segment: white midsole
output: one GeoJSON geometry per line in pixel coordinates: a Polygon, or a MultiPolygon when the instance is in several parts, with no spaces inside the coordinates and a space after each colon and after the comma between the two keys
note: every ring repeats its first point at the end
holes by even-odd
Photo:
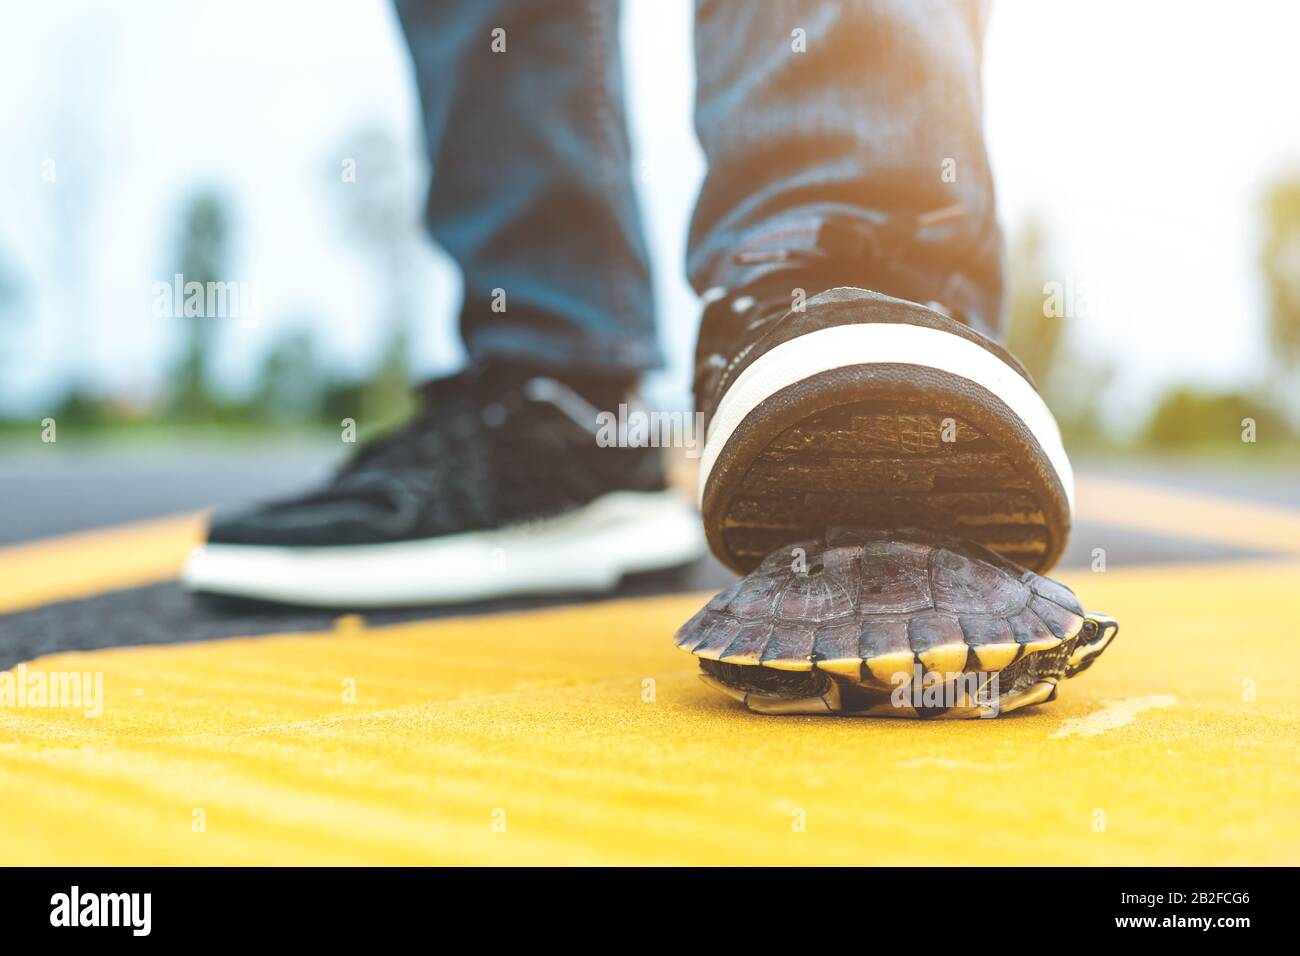
{"type": "Polygon", "coordinates": [[[837,326],[808,333],[777,345],[748,366],[725,393],[709,426],[700,469],[699,497],[702,502],[707,481],[724,446],[744,419],[763,402],[781,390],[824,371],[856,365],[884,363],[928,366],[969,380],[993,393],[1019,418],[1043,450],[1063,486],[1071,514],[1074,510],[1074,475],[1054,416],[1035,389],[1017,372],[991,352],[958,335],[928,327],[898,323],[863,323],[837,326]]]}
{"type": "Polygon", "coordinates": [[[612,590],[623,575],[682,565],[704,555],[704,541],[698,513],[673,492],[617,492],[607,494],[572,512],[518,526],[396,543],[318,547],[276,547],[215,543],[195,549],[184,567],[182,579],[193,590],[308,605],[365,607],[455,603],[519,595],[612,590]]]}

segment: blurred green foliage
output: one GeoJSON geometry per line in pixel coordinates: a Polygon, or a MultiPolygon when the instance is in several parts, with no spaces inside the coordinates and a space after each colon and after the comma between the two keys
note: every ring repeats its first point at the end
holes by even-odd
{"type": "Polygon", "coordinates": [[[1045,308],[1043,287],[1049,274],[1044,226],[1038,218],[1030,217],[1009,244],[1008,256],[1010,264],[1009,302],[1007,332],[1007,347],[1022,363],[1041,388],[1048,389],[1057,369],[1065,328],[1065,317],[1045,308]]]}
{"type": "MultiPolygon", "coordinates": [[[[1300,172],[1279,176],[1262,195],[1259,265],[1269,310],[1267,328],[1273,362],[1268,374],[1246,391],[1180,384],[1165,391],[1144,426],[1117,436],[1098,413],[1115,367],[1087,350],[1083,309],[1053,307],[1049,290],[1066,279],[1053,262],[1049,232],[1040,219],[1030,218],[1010,241],[1007,344],[1032,375],[1055,412],[1070,447],[1132,449],[1134,444],[1160,451],[1241,448],[1244,419],[1252,421],[1260,445],[1300,447],[1299,420],[1285,412],[1300,383],[1300,172]]],[[[265,354],[249,392],[241,396],[223,395],[212,380],[212,359],[222,324],[203,318],[182,318],[185,330],[162,397],[152,408],[132,407],[74,388],[52,413],[63,427],[98,429],[130,424],[211,425],[234,430],[316,427],[336,429],[344,419],[354,419],[363,434],[401,420],[412,409],[408,331],[419,318],[419,299],[410,286],[412,266],[405,197],[342,190],[344,221],[378,273],[380,319],[390,331],[371,370],[352,379],[338,376],[321,353],[310,315],[297,317],[265,354]]],[[[217,190],[195,192],[180,208],[173,262],[186,281],[219,282],[228,274],[234,214],[217,190]]],[[[23,294],[15,275],[0,263],[0,342],[7,311],[12,316],[23,294]]],[[[380,169],[391,146],[364,134],[354,152],[380,169]]]]}
{"type": "Polygon", "coordinates": [[[1272,345],[1289,372],[1294,372],[1300,361],[1300,171],[1278,177],[1265,192],[1263,200],[1263,240],[1260,262],[1269,304],[1269,332],[1272,345]]]}
{"type": "Polygon", "coordinates": [[[1059,308],[1049,294],[1050,284],[1063,282],[1051,263],[1048,233],[1041,220],[1031,216],[1009,244],[1009,264],[1007,346],[1027,369],[1057,417],[1067,443],[1073,446],[1102,446],[1112,441],[1100,416],[1100,398],[1114,376],[1113,365],[1100,361],[1071,342],[1071,324],[1079,319],[1069,308],[1059,308]]]}
{"type": "MultiPolygon", "coordinates": [[[[226,275],[231,217],[225,199],[218,193],[204,191],[192,197],[184,209],[178,241],[178,258],[175,271],[183,276],[185,283],[196,282],[204,286],[221,281],[226,275]]],[[[216,418],[219,402],[210,382],[211,360],[216,324],[207,316],[191,317],[177,316],[184,329],[181,353],[172,370],[167,413],[173,421],[206,422],[216,418]]]]}
{"type": "Polygon", "coordinates": [[[2,249],[0,249],[0,375],[6,369],[10,360],[11,345],[10,340],[17,316],[17,308],[22,300],[24,291],[15,267],[10,265],[2,249]]]}
{"type": "Polygon", "coordinates": [[[1262,194],[1260,272],[1268,305],[1267,332],[1272,362],[1263,377],[1250,389],[1209,389],[1186,384],[1172,388],[1159,401],[1142,434],[1143,443],[1157,450],[1218,449],[1249,446],[1247,424],[1253,424],[1254,445],[1276,449],[1300,451],[1299,417],[1287,414],[1288,398],[1300,383],[1300,170],[1278,175],[1262,194]]]}
{"type": "MultiPolygon", "coordinates": [[[[374,369],[358,377],[342,377],[329,368],[318,347],[310,316],[300,316],[272,345],[261,362],[248,395],[234,396],[224,393],[213,380],[213,362],[224,323],[208,315],[172,316],[183,328],[178,351],[168,370],[164,393],[155,405],[143,408],[125,405],[74,385],[51,413],[63,428],[87,430],[112,429],[122,426],[213,426],[230,430],[311,426],[338,428],[344,418],[354,419],[362,433],[383,428],[405,417],[412,408],[407,321],[399,303],[387,302],[385,312],[391,330],[374,369]]],[[[234,213],[219,190],[205,189],[193,193],[181,206],[175,237],[175,255],[169,275],[179,272],[184,283],[221,283],[229,277],[234,213]]],[[[372,222],[362,238],[380,248],[391,273],[392,233],[372,222]]],[[[17,299],[18,288],[0,263],[0,320],[17,299]]],[[[348,207],[352,219],[361,215],[356,206],[348,207]]]]}
{"type": "Polygon", "coordinates": [[[1284,417],[1264,398],[1233,390],[1219,391],[1183,386],[1172,389],[1163,396],[1149,420],[1143,434],[1143,443],[1158,450],[1191,449],[1251,444],[1246,436],[1253,435],[1253,443],[1275,446],[1294,439],[1284,417]]]}

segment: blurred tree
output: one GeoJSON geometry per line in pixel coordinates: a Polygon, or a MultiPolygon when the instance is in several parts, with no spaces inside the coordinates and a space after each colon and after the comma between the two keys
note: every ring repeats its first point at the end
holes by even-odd
{"type": "Polygon", "coordinates": [[[253,395],[251,412],[254,417],[277,424],[306,422],[315,420],[321,412],[326,384],[314,338],[310,332],[300,328],[279,338],[265,357],[258,375],[253,395]]]}
{"type": "Polygon", "coordinates": [[[1262,205],[1262,241],[1260,251],[1260,264],[1267,303],[1270,352],[1267,387],[1272,403],[1287,417],[1293,430],[1300,436],[1300,169],[1292,169],[1289,174],[1279,175],[1264,191],[1262,205]]]}
{"type": "Polygon", "coordinates": [[[1051,263],[1047,230],[1041,220],[1032,215],[1009,244],[1009,262],[1007,346],[1032,375],[1046,401],[1052,408],[1068,442],[1098,444],[1108,439],[1100,411],[1100,398],[1113,379],[1114,365],[1097,360],[1082,349],[1070,347],[1071,325],[1078,317],[1073,310],[1073,304],[1056,301],[1049,293],[1050,283],[1060,282],[1051,263]]]}
{"type": "Polygon", "coordinates": [[[1264,218],[1264,236],[1261,253],[1261,265],[1266,283],[1269,303],[1269,332],[1271,341],[1289,371],[1300,365],[1300,172],[1277,179],[1266,191],[1263,204],[1264,218]]]}
{"type": "Polygon", "coordinates": [[[1008,349],[1023,363],[1043,391],[1048,390],[1057,363],[1065,328],[1065,315],[1046,307],[1044,287],[1051,273],[1047,263],[1045,230],[1039,218],[1030,217],[1009,245],[1009,310],[1007,336],[1008,349]]]}
{"type": "Polygon", "coordinates": [[[92,393],[80,387],[74,387],[64,395],[62,399],[52,412],[61,429],[69,427],[90,428],[101,427],[110,423],[112,416],[108,405],[101,395],[92,393]]]}
{"type": "Polygon", "coordinates": [[[1,254],[0,256],[0,371],[7,367],[10,356],[10,338],[13,320],[23,296],[23,290],[16,271],[1,254]]]}
{"type": "Polygon", "coordinates": [[[360,394],[360,424],[362,428],[382,427],[405,418],[414,408],[410,384],[409,357],[409,336],[404,323],[392,327],[387,343],[376,371],[362,387],[360,394]]]}
{"type": "MultiPolygon", "coordinates": [[[[223,282],[229,243],[230,219],[225,198],[213,191],[202,191],[193,196],[187,203],[182,214],[178,244],[178,264],[176,269],[185,284],[197,281],[206,289],[208,283],[223,282]]],[[[211,420],[217,404],[210,387],[210,356],[217,320],[208,315],[206,307],[200,316],[176,315],[173,320],[182,323],[183,337],[180,357],[172,368],[170,410],[173,416],[190,421],[211,420]]]]}
{"type": "MultiPolygon", "coordinates": [[[[344,417],[357,417],[363,429],[401,416],[411,407],[409,345],[420,302],[419,285],[423,237],[418,218],[420,203],[415,163],[404,158],[393,132],[383,127],[366,127],[355,131],[341,147],[339,165],[329,171],[330,192],[338,197],[347,231],[369,256],[376,275],[376,317],[385,331],[385,347],[373,375],[356,393],[359,405],[343,410],[344,417]]],[[[330,406],[337,408],[348,392],[336,389],[330,406]]]]}
{"type": "Polygon", "coordinates": [[[408,417],[415,407],[406,359],[409,350],[407,337],[401,327],[392,329],[378,365],[371,374],[362,379],[334,381],[326,387],[322,402],[324,421],[335,428],[343,418],[355,419],[363,437],[382,432],[408,417]]]}

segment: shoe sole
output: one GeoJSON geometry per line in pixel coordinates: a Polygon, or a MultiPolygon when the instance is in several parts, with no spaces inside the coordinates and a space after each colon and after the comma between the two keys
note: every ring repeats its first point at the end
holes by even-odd
{"type": "Polygon", "coordinates": [[[512,527],[395,543],[320,547],[273,547],[216,543],[197,548],[181,573],[184,584],[192,591],[303,605],[329,607],[379,607],[452,604],[509,597],[572,593],[599,593],[613,590],[624,575],[666,569],[690,563],[705,554],[698,514],[674,492],[618,492],[607,494],[574,511],[512,527]]]}
{"type": "Polygon", "coordinates": [[[744,574],[780,545],[812,538],[837,525],[877,529],[916,527],[959,535],[979,543],[1034,571],[1044,572],[1057,562],[1068,537],[1073,507],[1073,473],[1054,417],[1031,384],[996,355],[966,338],[934,328],[906,324],[867,323],[829,327],[783,342],[754,361],[725,392],[711,423],[701,460],[700,501],[708,542],[717,558],[744,574]]]}

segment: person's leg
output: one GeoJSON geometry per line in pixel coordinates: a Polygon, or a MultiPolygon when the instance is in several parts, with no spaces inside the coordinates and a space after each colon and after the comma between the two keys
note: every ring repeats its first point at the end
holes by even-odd
{"type": "Polygon", "coordinates": [[[701,504],[710,545],[721,561],[745,572],[773,548],[837,524],[873,528],[923,527],[971,538],[1038,570],[1058,559],[1069,531],[1074,481],[1055,421],[1020,364],[997,344],[1002,313],[1002,243],[981,127],[981,44],[987,5],[977,0],[697,0],[697,129],[710,166],[692,225],[688,263],[691,280],[706,302],[697,351],[696,398],[709,423],[701,467],[701,504]]]}
{"type": "Polygon", "coordinates": [[[398,7],[416,64],[433,168],[428,220],[433,233],[461,265],[466,279],[462,329],[471,360],[467,370],[422,387],[418,413],[400,429],[367,443],[324,485],[303,495],[214,515],[206,543],[187,563],[183,578],[194,591],[303,604],[349,607],[458,602],[524,595],[609,591],[623,575],[687,564],[703,553],[699,522],[689,504],[667,489],[659,448],[619,446],[608,424],[640,371],[658,362],[646,261],[629,174],[613,0],[401,0],[398,7]]]}
{"type": "Polygon", "coordinates": [[[889,246],[856,284],[915,300],[922,292],[988,334],[999,330],[1002,301],[1002,238],[995,216],[993,186],[981,128],[981,43],[987,4],[978,0],[698,0],[695,44],[698,76],[696,126],[709,166],[690,231],[689,274],[697,290],[746,284],[758,266],[745,263],[745,253],[771,249],[812,249],[820,227],[829,220],[855,221],[872,230],[889,246]],[[921,225],[933,214],[935,225],[921,225]]]}
{"type": "Polygon", "coordinates": [[[559,371],[630,376],[659,364],[647,259],[629,167],[629,144],[624,122],[617,0],[396,0],[399,17],[413,57],[433,173],[426,218],[432,234],[462,267],[465,289],[460,328],[471,359],[481,362],[509,361],[559,371]]]}

